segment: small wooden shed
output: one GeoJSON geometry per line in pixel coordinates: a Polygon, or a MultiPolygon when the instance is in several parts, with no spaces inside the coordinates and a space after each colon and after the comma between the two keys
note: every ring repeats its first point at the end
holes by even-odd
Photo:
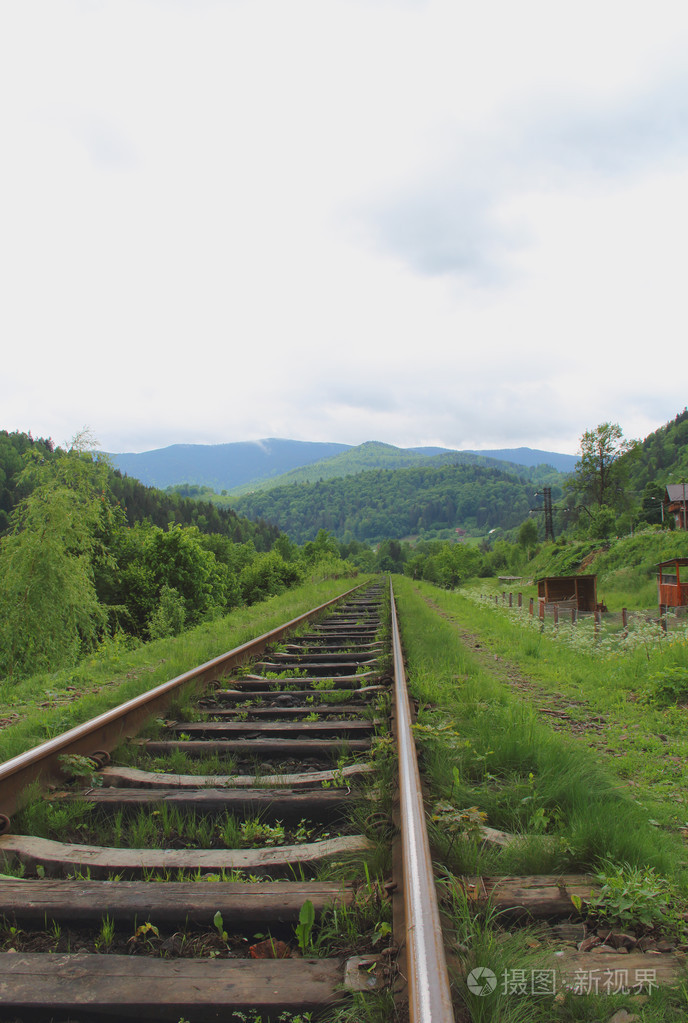
{"type": "Polygon", "coordinates": [[[659,564],[657,580],[658,584],[658,603],[667,607],[679,607],[688,605],[688,558],[674,558],[659,564]],[[681,582],[681,569],[684,569],[685,582],[681,582]]]}
{"type": "Polygon", "coordinates": [[[596,575],[572,575],[574,576],[545,577],[537,581],[538,589],[538,599],[541,605],[544,604],[545,610],[550,610],[555,603],[560,611],[567,609],[588,612],[598,611],[596,585],[596,575]]]}

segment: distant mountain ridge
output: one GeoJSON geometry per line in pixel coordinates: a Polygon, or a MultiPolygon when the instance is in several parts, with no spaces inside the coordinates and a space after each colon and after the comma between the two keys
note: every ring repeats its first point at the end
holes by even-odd
{"type": "Polygon", "coordinates": [[[243,484],[280,475],[294,468],[336,455],[348,449],[350,445],[334,443],[308,442],[269,438],[262,440],[211,445],[193,444],[179,444],[140,453],[108,453],[113,465],[123,473],[136,478],[147,485],[163,489],[185,483],[211,487],[216,491],[231,490],[243,484]]]}
{"type": "Polygon", "coordinates": [[[578,459],[574,456],[525,448],[494,451],[461,451],[438,447],[400,448],[378,442],[367,442],[357,446],[335,443],[295,441],[276,437],[248,442],[235,442],[215,445],[179,444],[140,453],[109,453],[113,467],[147,485],[164,489],[186,483],[239,494],[247,491],[311,479],[339,477],[377,468],[393,469],[450,462],[488,465],[514,471],[514,466],[550,465],[562,472],[570,472],[578,459]]]}
{"type": "MultiPolygon", "coordinates": [[[[490,457],[482,452],[472,452],[438,448],[401,449],[381,442],[366,442],[334,456],[293,469],[277,477],[255,481],[235,488],[231,494],[232,502],[243,496],[293,484],[332,480],[378,469],[391,470],[418,468],[425,466],[464,465],[479,466],[513,474],[530,476],[532,469],[539,465],[548,464],[535,456],[550,454],[519,449],[531,464],[490,457]]],[[[557,456],[563,458],[572,456],[557,456]]]]}
{"type": "Polygon", "coordinates": [[[579,456],[552,452],[524,447],[512,449],[476,450],[466,452],[503,461],[511,462],[528,467],[534,467],[544,464],[551,465],[559,471],[565,473],[572,472],[579,460],[579,456]]]}

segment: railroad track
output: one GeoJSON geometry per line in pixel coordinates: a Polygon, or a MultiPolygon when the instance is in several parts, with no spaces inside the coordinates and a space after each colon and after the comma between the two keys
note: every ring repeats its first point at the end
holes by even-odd
{"type": "Polygon", "coordinates": [[[0,953],[0,1021],[136,1019],[206,1021],[325,1018],[357,993],[394,989],[398,1009],[415,1023],[448,1023],[453,1019],[392,590],[389,631],[385,629],[387,594],[379,585],[365,592],[352,591],[304,616],[0,766],[0,868],[23,875],[0,880],[0,910],[14,950],[0,953]],[[389,776],[398,751],[398,797],[392,829],[389,776]],[[21,810],[31,786],[51,787],[43,801],[21,810]],[[201,697],[187,710],[189,690],[201,697]],[[143,727],[156,733],[137,738],[143,727]]]}

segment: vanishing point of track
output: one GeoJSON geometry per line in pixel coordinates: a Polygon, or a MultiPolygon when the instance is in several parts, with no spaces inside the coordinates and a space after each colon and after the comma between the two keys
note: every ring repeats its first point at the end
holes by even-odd
{"type": "Polygon", "coordinates": [[[389,986],[413,1023],[450,1023],[453,1018],[393,592],[389,585],[391,649],[380,641],[385,594],[381,587],[349,592],[0,766],[0,870],[22,865],[22,879],[0,879],[0,914],[21,934],[32,930],[98,930],[103,920],[133,936],[170,931],[166,956],[78,951],[9,951],[0,954],[0,1021],[103,1020],[232,1021],[235,1012],[276,1020],[282,1012],[326,1014],[357,992],[389,986]],[[375,772],[375,734],[394,737],[398,762],[398,792],[394,814],[396,828],[381,822],[392,843],[393,876],[384,886],[393,906],[392,947],[382,952],[319,959],[298,951],[294,937],[305,904],[312,905],[316,920],[331,907],[349,908],[361,894],[355,884],[313,879],[322,863],[356,858],[363,868],[370,841],[341,823],[352,800],[370,801],[370,818],[376,819],[373,788],[362,788],[375,772]],[[81,801],[94,814],[160,814],[168,810],[285,823],[292,831],[309,821],[306,841],[249,848],[126,848],[55,840],[14,833],[12,818],[38,785],[55,807],[81,801]],[[109,754],[127,741],[146,757],[228,758],[232,770],[225,774],[184,774],[108,764],[109,754]],[[250,951],[181,957],[175,935],[190,926],[223,933],[269,934],[250,951]],[[97,785],[65,787],[65,769],[81,755],[98,764],[97,785]],[[165,711],[194,692],[200,701],[191,721],[164,720],[165,711]],[[134,738],[152,719],[161,723],[155,739],[134,738]]]}

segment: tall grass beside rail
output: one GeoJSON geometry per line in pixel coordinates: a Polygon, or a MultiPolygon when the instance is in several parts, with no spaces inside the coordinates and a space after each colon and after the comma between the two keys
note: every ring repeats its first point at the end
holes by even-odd
{"type": "MultiPolygon", "coordinates": [[[[452,947],[458,950],[465,975],[475,966],[490,966],[500,979],[513,969],[537,969],[543,952],[533,931],[501,932],[496,914],[458,897],[454,877],[468,875],[553,874],[594,871],[605,861],[652,868],[688,894],[685,848],[679,837],[652,825],[645,810],[614,776],[600,755],[540,721],[534,707],[493,674],[470,645],[485,647],[484,635],[489,634],[489,647],[511,654],[524,637],[515,631],[499,632],[507,620],[462,598],[410,580],[396,578],[394,583],[410,689],[420,704],[416,732],[431,803],[431,832],[437,864],[448,884],[445,906],[453,930],[452,947]],[[482,823],[518,837],[505,847],[484,844],[478,830],[482,823]],[[442,618],[425,598],[454,614],[442,618]],[[478,630],[478,623],[486,629],[473,639],[463,629],[478,630]]],[[[499,988],[490,998],[473,996],[459,977],[455,984],[468,1020],[515,1023],[609,1019],[616,1009],[632,1007],[627,999],[565,997],[564,1001],[511,996],[499,988]]],[[[686,995],[657,992],[643,1011],[642,1020],[676,1020],[679,1002],[685,1012],[686,995]]]]}
{"type": "Polygon", "coordinates": [[[75,668],[54,673],[39,674],[20,682],[0,681],[0,723],[7,725],[0,730],[0,761],[4,761],[58,734],[254,638],[365,581],[365,576],[354,579],[332,579],[303,585],[259,603],[232,611],[229,615],[202,624],[175,638],[162,639],[132,647],[127,640],[112,640],[104,644],[95,655],[83,661],[75,668]]]}
{"type": "Polygon", "coordinates": [[[522,843],[488,855],[465,843],[454,841],[449,866],[459,857],[461,870],[470,869],[473,858],[489,856],[491,870],[499,872],[546,873],[552,870],[590,870],[605,856],[638,865],[650,864],[663,873],[682,876],[683,847],[678,839],[649,825],[645,811],[625,792],[598,756],[542,723],[533,707],[518,698],[479,663],[450,621],[442,618],[417,594],[409,580],[394,581],[412,694],[420,701],[417,734],[423,749],[424,761],[438,798],[447,799],[460,808],[475,806],[486,815],[489,826],[523,836],[522,843]]]}
{"type": "Polygon", "coordinates": [[[449,593],[423,583],[413,584],[418,595],[451,617],[455,629],[466,635],[468,644],[480,643],[475,655],[494,660],[494,670],[517,686],[523,678],[522,698],[566,708],[572,721],[598,717],[592,739],[609,754],[612,771],[638,788],[637,794],[653,810],[647,816],[658,819],[665,826],[683,829],[688,823],[688,645],[677,630],[658,640],[654,627],[640,624],[627,640],[594,643],[591,623],[573,627],[564,623],[556,632],[549,623],[543,630],[525,613],[496,611],[494,605],[479,604],[460,593],[449,593]]]}

